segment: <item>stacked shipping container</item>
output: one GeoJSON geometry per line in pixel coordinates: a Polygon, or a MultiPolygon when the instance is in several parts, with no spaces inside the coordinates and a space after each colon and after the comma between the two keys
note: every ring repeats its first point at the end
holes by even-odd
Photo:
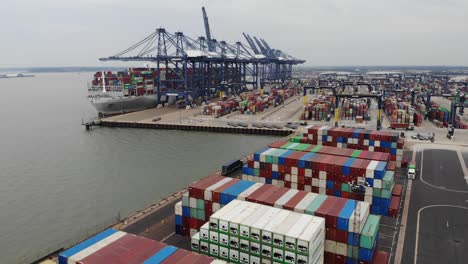
{"type": "Polygon", "coordinates": [[[282,263],[323,263],[323,258],[325,234],[325,222],[324,218],[289,211],[246,201],[234,200],[212,215],[208,223],[201,227],[200,232],[192,237],[192,250],[234,263],[253,263],[257,264],[277,262],[282,263]]]}
{"type": "Polygon", "coordinates": [[[332,98],[326,97],[319,97],[308,102],[304,109],[302,117],[303,120],[307,120],[320,121],[326,119],[329,114],[331,114],[332,104],[332,98]]]}
{"type": "Polygon", "coordinates": [[[58,258],[58,264],[70,264],[78,263],[82,264],[103,263],[154,263],[175,264],[196,263],[203,264],[208,263],[219,264],[227,262],[194,253],[158,242],[150,239],[130,234],[110,228],[61,253],[58,258]]]}
{"type": "Polygon", "coordinates": [[[366,119],[368,115],[368,106],[366,100],[362,99],[358,99],[352,98],[354,99],[345,99],[342,101],[342,105],[340,113],[340,118],[343,120],[353,120],[358,116],[362,117],[366,119]]]}
{"type": "Polygon", "coordinates": [[[403,102],[398,102],[396,97],[390,97],[385,100],[385,110],[392,124],[392,127],[399,128],[406,128],[414,123],[414,110],[409,103],[403,102]]]}
{"type": "MultiPolygon", "coordinates": [[[[211,175],[196,182],[189,186],[189,192],[184,195],[181,202],[175,206],[176,218],[176,233],[187,236],[194,236],[209,219],[211,215],[227,204],[236,199],[252,202],[306,214],[324,217],[326,230],[325,239],[325,259],[330,263],[344,263],[349,259],[360,259],[365,263],[370,261],[375,250],[375,243],[378,239],[368,236],[378,233],[378,225],[367,223],[370,207],[369,203],[313,193],[265,184],[251,182],[219,176],[211,175]],[[366,237],[361,236],[362,231],[367,229],[366,237]]],[[[372,217],[379,220],[378,216],[372,217]]]]}
{"type": "Polygon", "coordinates": [[[397,167],[401,167],[401,161],[403,156],[404,138],[399,138],[399,134],[395,132],[379,130],[370,130],[350,128],[333,127],[314,125],[306,128],[306,132],[295,138],[301,143],[306,143],[343,148],[366,150],[373,152],[382,152],[390,154],[390,161],[396,161],[397,167]]]}
{"type": "Polygon", "coordinates": [[[383,161],[359,159],[359,158],[330,155],[276,148],[266,148],[254,154],[254,158],[243,167],[242,178],[245,180],[282,186],[294,189],[310,191],[317,193],[365,201],[372,205],[371,212],[375,214],[388,215],[388,209],[390,204],[391,194],[394,182],[394,171],[387,171],[387,162],[383,161]],[[362,186],[357,186],[357,183],[362,183],[362,186]]]}

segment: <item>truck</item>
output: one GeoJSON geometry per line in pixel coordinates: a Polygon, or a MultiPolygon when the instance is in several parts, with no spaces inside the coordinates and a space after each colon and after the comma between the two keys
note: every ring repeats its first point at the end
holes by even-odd
{"type": "Polygon", "coordinates": [[[411,180],[415,179],[416,171],[416,162],[414,160],[409,163],[407,173],[407,178],[409,179],[413,179],[411,180]]]}
{"type": "Polygon", "coordinates": [[[232,160],[226,163],[222,166],[222,175],[226,176],[239,169],[242,168],[243,164],[243,162],[242,161],[237,159],[238,160],[232,160]]]}

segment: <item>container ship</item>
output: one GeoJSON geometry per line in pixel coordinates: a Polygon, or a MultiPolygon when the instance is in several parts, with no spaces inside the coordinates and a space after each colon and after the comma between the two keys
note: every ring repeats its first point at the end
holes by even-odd
{"type": "Polygon", "coordinates": [[[158,102],[157,97],[154,92],[154,80],[157,76],[157,71],[152,68],[130,68],[124,71],[112,72],[96,72],[92,81],[88,86],[88,97],[91,103],[96,109],[100,116],[105,116],[132,112],[146,109],[156,107],[158,102]]]}

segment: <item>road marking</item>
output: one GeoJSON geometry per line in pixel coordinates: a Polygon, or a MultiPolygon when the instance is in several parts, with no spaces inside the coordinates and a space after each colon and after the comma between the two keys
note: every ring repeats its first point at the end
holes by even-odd
{"type": "MultiPolygon", "coordinates": [[[[417,264],[417,258],[419,239],[419,229],[420,215],[422,211],[429,208],[440,207],[448,207],[462,209],[468,210],[468,207],[459,206],[455,205],[430,205],[419,209],[418,212],[417,219],[416,234],[415,249],[414,260],[414,264],[417,264]]],[[[447,224],[448,226],[448,221],[447,224]]],[[[395,262],[398,263],[400,262],[395,262]]]]}
{"type": "MultiPolygon", "coordinates": [[[[401,226],[398,239],[396,251],[395,256],[395,262],[393,263],[401,263],[404,243],[405,239],[407,221],[409,209],[410,200],[412,184],[412,180],[410,180],[406,179],[407,185],[405,198],[403,212],[401,226]]],[[[415,160],[416,156],[416,150],[413,150],[412,159],[413,160],[415,160]]]]}
{"type": "Polygon", "coordinates": [[[468,185],[468,170],[466,165],[462,154],[460,150],[457,150],[457,154],[463,171],[464,177],[468,185]]]}
{"type": "Polygon", "coordinates": [[[429,183],[424,180],[423,175],[423,166],[424,148],[422,148],[421,151],[421,161],[420,178],[421,182],[422,182],[427,185],[437,189],[451,192],[460,193],[468,193],[468,191],[455,190],[447,188],[443,186],[437,186],[429,183]]]}

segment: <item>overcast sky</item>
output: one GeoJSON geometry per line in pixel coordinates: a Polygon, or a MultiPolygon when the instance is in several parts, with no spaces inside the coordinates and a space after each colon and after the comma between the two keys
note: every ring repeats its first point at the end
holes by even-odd
{"type": "Polygon", "coordinates": [[[243,40],[242,32],[262,37],[274,48],[280,49],[294,56],[307,60],[307,65],[319,66],[340,65],[468,65],[468,0],[204,0],[0,0],[0,67],[43,66],[88,66],[115,65],[119,63],[99,62],[97,58],[112,55],[128,47],[152,32],[156,27],[165,27],[169,32],[181,31],[194,38],[204,34],[201,5],[207,9],[212,33],[216,39],[232,42],[243,40]]]}

